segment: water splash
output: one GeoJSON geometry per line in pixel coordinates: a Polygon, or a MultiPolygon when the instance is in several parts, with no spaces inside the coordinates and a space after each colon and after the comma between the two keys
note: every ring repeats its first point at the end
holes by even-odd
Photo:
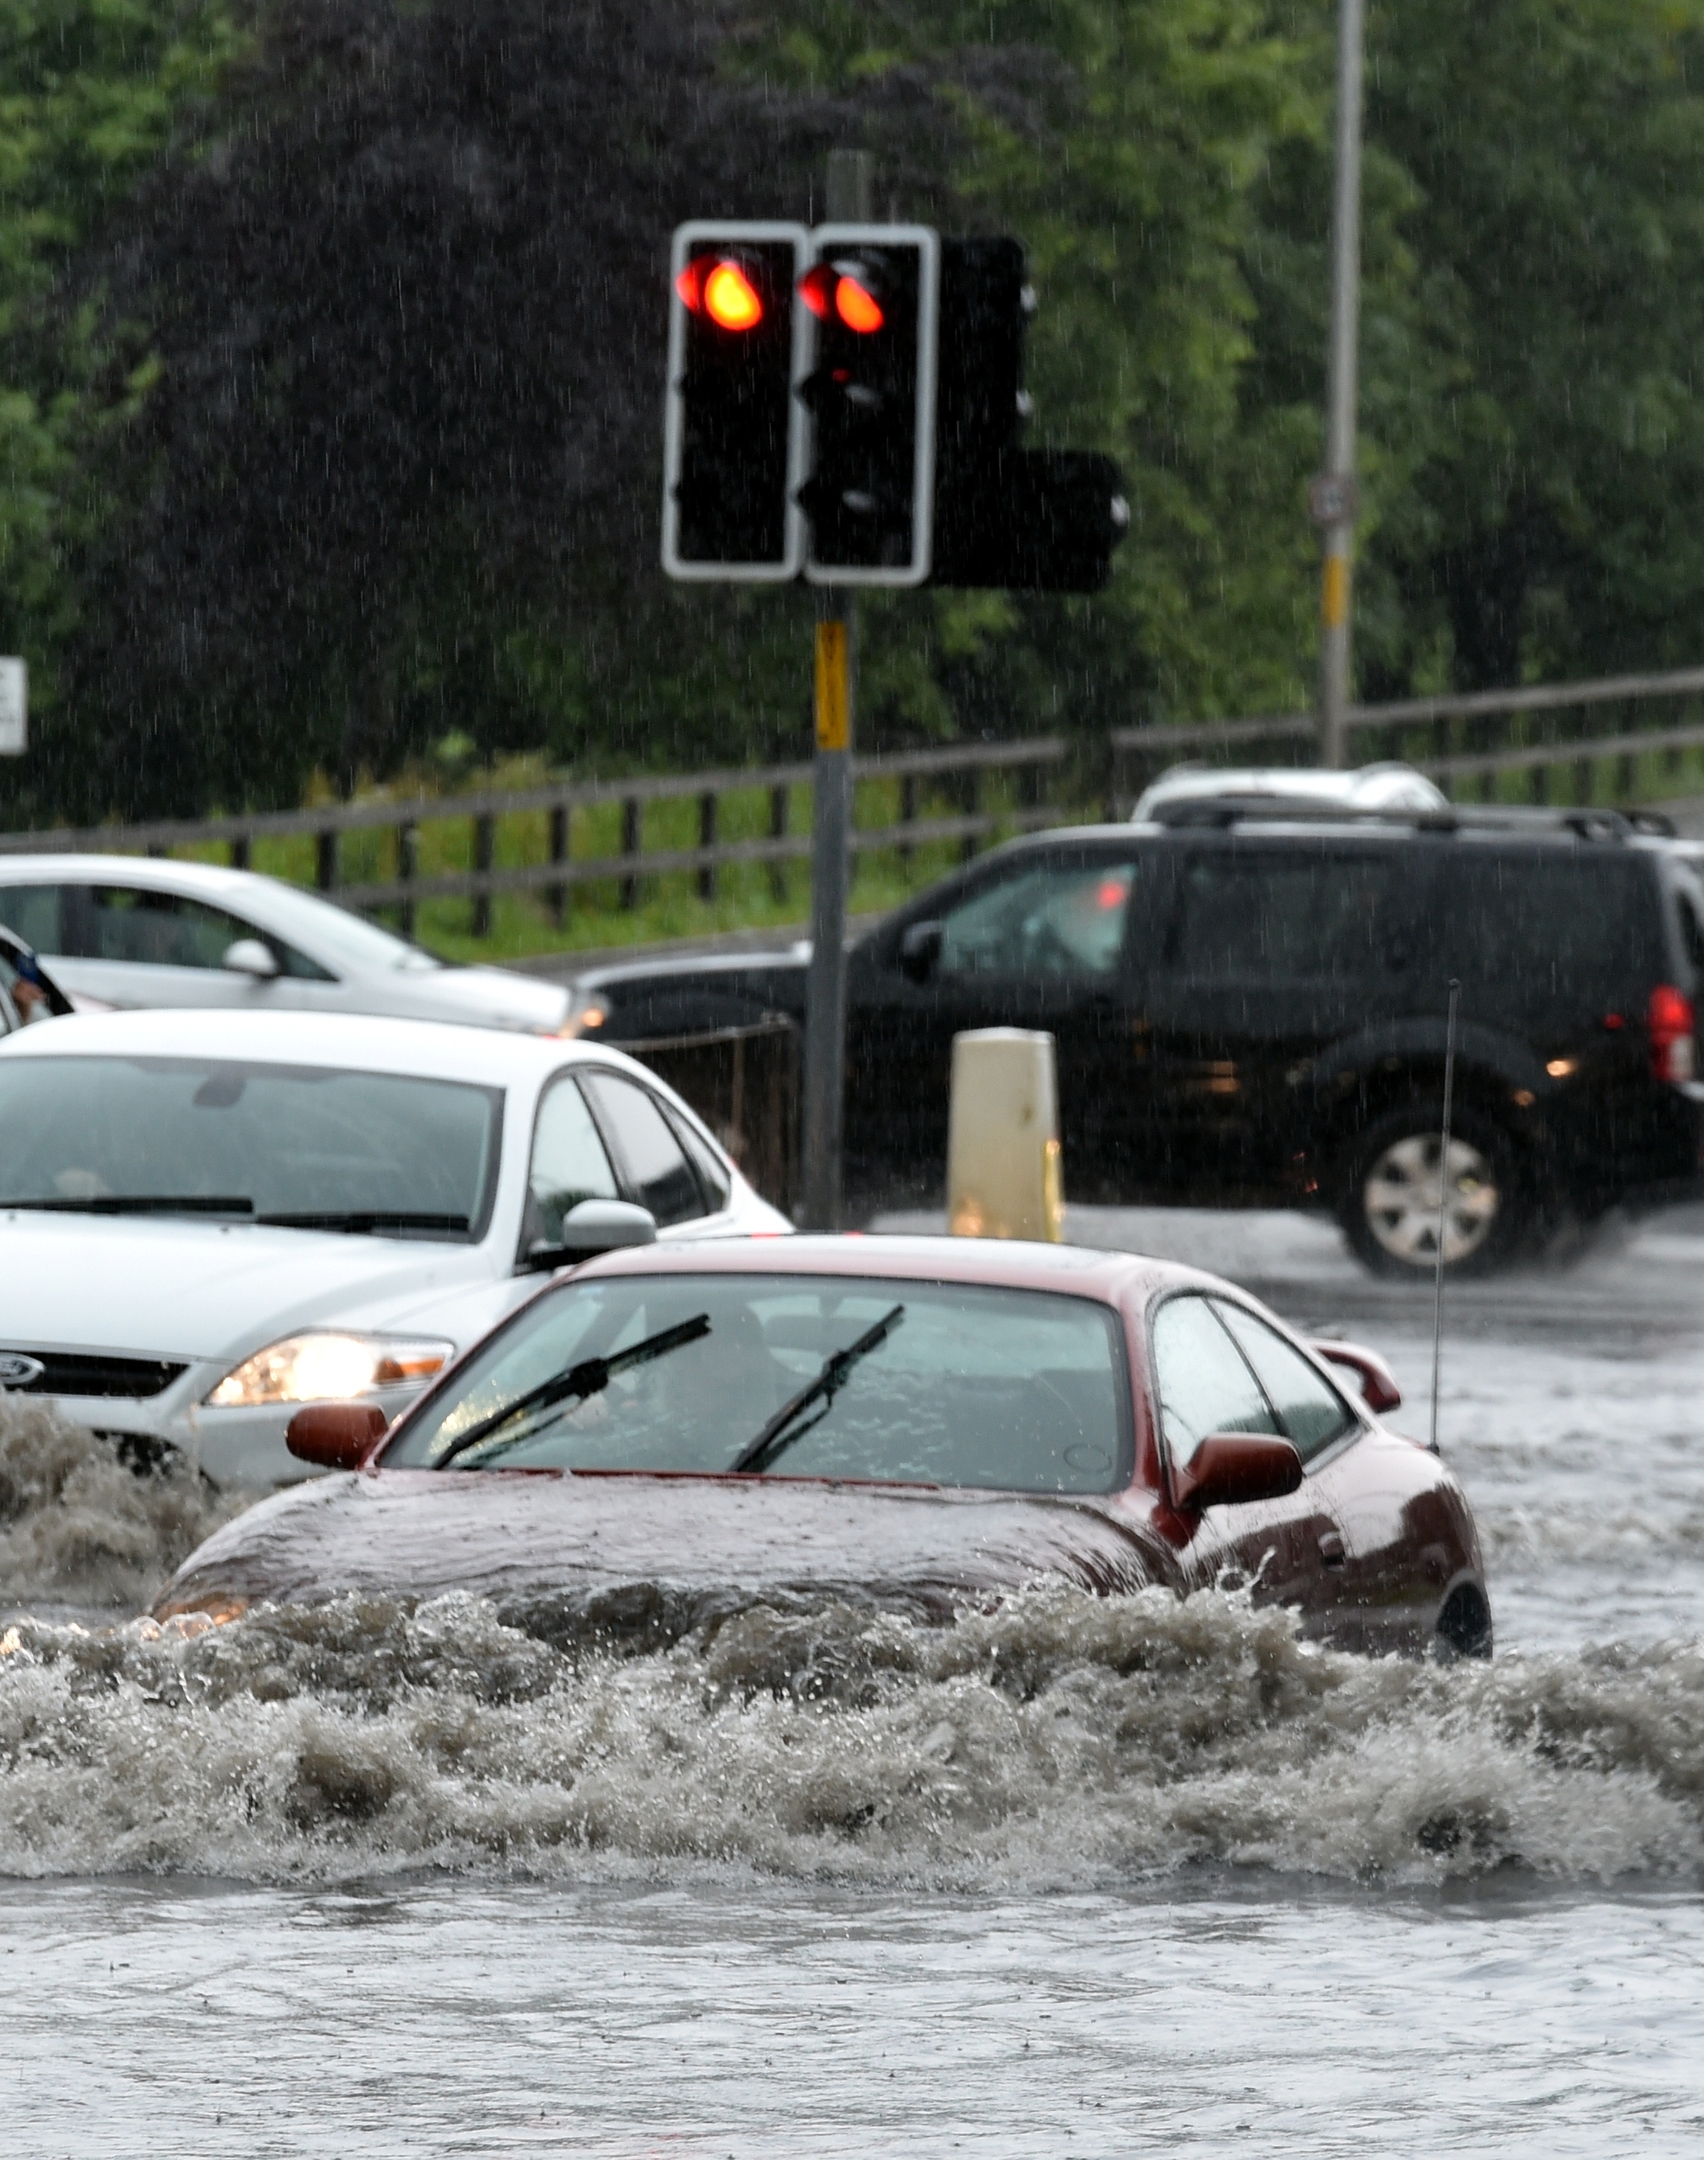
{"type": "Polygon", "coordinates": [[[1129,1881],[1212,1862],[1358,1878],[1438,1880],[1516,1864],[1562,1880],[1696,1871],[1704,1859],[1704,1657],[1693,1643],[1443,1668],[1322,1652],[1300,1641],[1286,1617],[1226,1596],[1098,1598],[1075,1589],[1041,1586],[942,1628],[829,1603],[813,1611],[752,1605],[662,1649],[541,1642],[465,1595],[425,1603],[357,1598],[255,1612],[226,1626],[136,1621],[101,1633],[22,1622],[0,1639],[0,1871],[29,1875],[147,1869],[317,1881],[431,1867],[483,1875],[755,1870],[783,1876],[977,1888],[1129,1881]]]}
{"type": "Polygon", "coordinates": [[[178,1461],[144,1477],[127,1469],[110,1443],[64,1419],[51,1405],[0,1392],[0,1601],[50,1598],[70,1604],[133,1609],[153,1595],[161,1583],[201,1540],[246,1503],[245,1495],[219,1495],[189,1466],[178,1461]]]}

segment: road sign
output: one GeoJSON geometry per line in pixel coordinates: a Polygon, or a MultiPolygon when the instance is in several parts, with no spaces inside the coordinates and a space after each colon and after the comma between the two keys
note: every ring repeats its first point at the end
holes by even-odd
{"type": "Polygon", "coordinates": [[[930,575],[934,482],[937,325],[940,243],[933,230],[920,226],[848,223],[819,226],[810,235],[811,264],[800,285],[809,353],[800,395],[808,413],[802,505],[809,525],[805,576],[816,583],[839,586],[914,586],[930,575]]]}
{"type": "Polygon", "coordinates": [[[803,326],[795,291],[808,239],[803,226],[776,222],[696,221],[679,226],[673,238],[662,559],[668,575],[685,581],[788,582],[797,577],[804,562],[804,520],[795,498],[803,478],[803,416],[793,389],[803,371],[803,326]]]}
{"type": "Polygon", "coordinates": [[[27,664],[22,658],[0,658],[0,755],[22,755],[27,747],[27,664]]]}

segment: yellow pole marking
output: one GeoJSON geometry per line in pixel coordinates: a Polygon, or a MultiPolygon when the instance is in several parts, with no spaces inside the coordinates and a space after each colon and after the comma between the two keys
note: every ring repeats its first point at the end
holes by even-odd
{"type": "Polygon", "coordinates": [[[1332,553],[1324,557],[1321,602],[1322,621],[1326,628],[1333,630],[1343,627],[1348,617],[1349,593],[1349,562],[1346,555],[1332,553]]]}
{"type": "Polygon", "coordinates": [[[819,751],[846,751],[849,746],[850,720],[848,628],[844,621],[824,620],[816,624],[815,655],[815,712],[816,746],[819,751]]]}

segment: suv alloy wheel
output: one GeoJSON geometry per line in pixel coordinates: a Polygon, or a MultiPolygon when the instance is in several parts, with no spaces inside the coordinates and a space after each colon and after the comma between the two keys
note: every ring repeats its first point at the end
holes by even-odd
{"type": "MultiPolygon", "coordinates": [[[[1436,1261],[1439,1220],[1442,1100],[1423,1100],[1380,1117],[1356,1142],[1342,1194],[1339,1220],[1352,1247],[1367,1266],[1382,1275],[1414,1279],[1431,1276],[1436,1261]]],[[[1459,1108],[1453,1117],[1444,1203],[1444,1266],[1452,1274],[1485,1273],[1505,1264],[1525,1230],[1528,1212],[1513,1144],[1493,1121],[1459,1108]]]]}

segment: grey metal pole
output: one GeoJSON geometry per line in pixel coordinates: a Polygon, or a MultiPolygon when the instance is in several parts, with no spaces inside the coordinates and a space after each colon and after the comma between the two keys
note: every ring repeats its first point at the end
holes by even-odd
{"type": "MultiPolygon", "coordinates": [[[[851,811],[850,763],[855,705],[856,607],[852,591],[823,588],[816,631],[812,878],[812,955],[807,990],[802,1150],[802,1223],[809,1230],[838,1229],[842,1195],[846,1004],[846,929],[851,811]]],[[[829,154],[825,208],[829,222],[869,221],[873,191],[872,160],[866,151],[834,151],[829,154]]]]}
{"type": "Polygon", "coordinates": [[[812,956],[808,981],[805,1051],[803,1225],[814,1230],[838,1229],[841,1205],[846,1003],[846,927],[851,796],[850,777],[851,726],[855,684],[855,617],[849,593],[825,588],[816,633],[816,751],[814,767],[812,910],[812,956]]]}
{"type": "Polygon", "coordinates": [[[1339,0],[1335,138],[1335,176],[1331,240],[1332,270],[1326,468],[1312,491],[1311,508],[1323,531],[1318,755],[1321,766],[1340,769],[1347,761],[1346,715],[1350,692],[1352,555],[1357,496],[1355,475],[1358,390],[1361,170],[1364,52],[1364,0],[1339,0]]]}

